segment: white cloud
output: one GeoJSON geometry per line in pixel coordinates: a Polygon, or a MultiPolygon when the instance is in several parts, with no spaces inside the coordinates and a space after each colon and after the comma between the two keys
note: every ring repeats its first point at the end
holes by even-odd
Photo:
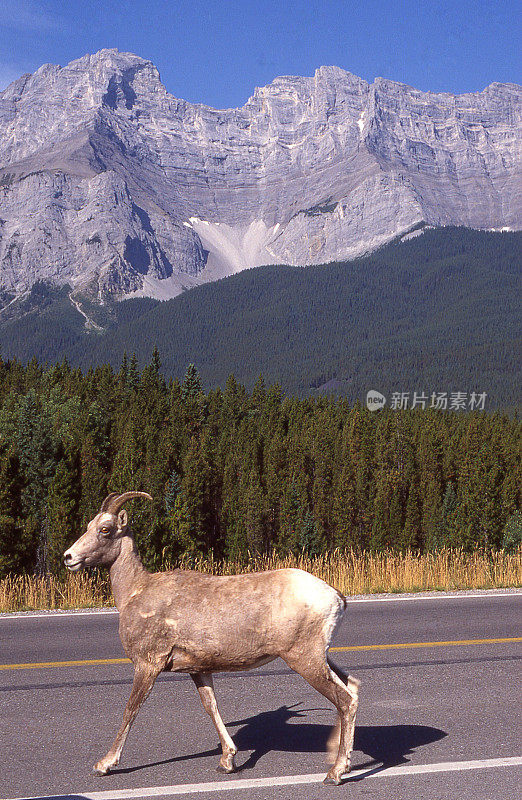
{"type": "Polygon", "coordinates": [[[37,4],[29,0],[0,0],[0,27],[21,30],[35,30],[44,31],[59,30],[64,27],[64,22],[60,17],[47,11],[37,4]]]}

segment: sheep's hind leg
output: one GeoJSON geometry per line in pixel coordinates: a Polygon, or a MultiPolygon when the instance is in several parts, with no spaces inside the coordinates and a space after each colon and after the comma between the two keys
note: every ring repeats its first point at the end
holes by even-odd
{"type": "MultiPolygon", "coordinates": [[[[353,747],[355,728],[355,720],[358,701],[358,697],[359,681],[352,676],[347,674],[340,668],[330,660],[328,655],[327,660],[328,666],[351,692],[355,697],[355,703],[351,706],[350,723],[350,727],[348,739],[348,752],[351,754],[353,747]]],[[[341,720],[340,715],[336,724],[332,730],[327,743],[328,759],[330,763],[334,763],[340,742],[341,720]]]]}
{"type": "Polygon", "coordinates": [[[131,726],[141,706],[148,696],[160,671],[148,664],[136,666],[131,693],[124,712],[122,724],[111,748],[105,757],[99,760],[94,767],[94,772],[100,775],[105,775],[115,766],[119,764],[121,753],[131,726]]]}
{"type": "Polygon", "coordinates": [[[230,773],[235,771],[234,757],[237,752],[237,749],[224,724],[219,712],[214,692],[213,679],[211,673],[193,673],[191,676],[197,688],[204,708],[211,718],[215,726],[220,740],[222,750],[222,754],[217,770],[223,772],[230,773]]]}
{"type": "Polygon", "coordinates": [[[338,711],[340,726],[339,744],[334,763],[327,773],[324,783],[340,785],[343,775],[349,772],[351,753],[353,743],[355,720],[358,698],[358,681],[350,676],[346,676],[336,667],[326,662],[323,650],[315,655],[308,653],[283,657],[287,664],[313,687],[331,701],[338,711]]]}

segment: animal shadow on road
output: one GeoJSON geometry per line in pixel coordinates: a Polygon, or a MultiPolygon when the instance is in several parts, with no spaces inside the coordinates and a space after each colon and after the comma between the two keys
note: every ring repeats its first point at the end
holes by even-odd
{"type": "MultiPolygon", "coordinates": [[[[252,751],[248,759],[238,767],[237,772],[253,768],[262,757],[273,751],[294,752],[326,752],[327,740],[332,729],[330,725],[308,723],[302,724],[289,721],[296,718],[308,716],[304,711],[295,710],[295,706],[284,705],[275,710],[261,713],[246,719],[229,723],[230,727],[242,726],[232,735],[239,752],[247,750],[252,751]]],[[[373,767],[378,765],[382,768],[399,765],[410,761],[406,757],[417,748],[444,738],[447,734],[442,730],[428,726],[402,724],[404,725],[374,726],[356,725],[353,751],[361,751],[371,759],[361,764],[357,763],[357,769],[373,767]]]]}
{"type": "MultiPolygon", "coordinates": [[[[266,755],[275,751],[305,753],[326,753],[328,737],[332,729],[330,725],[294,722],[299,718],[308,718],[309,712],[326,709],[307,709],[299,710],[294,706],[283,705],[277,709],[260,713],[244,719],[227,723],[238,750],[237,761],[245,751],[251,751],[247,759],[237,766],[237,773],[252,769],[266,755]]],[[[444,731],[429,726],[405,724],[401,725],[375,726],[356,725],[354,745],[354,751],[363,752],[370,760],[363,763],[356,763],[357,770],[377,767],[376,772],[384,768],[407,763],[409,754],[418,748],[439,740],[447,735],[444,731]]],[[[171,758],[164,761],[113,770],[113,774],[129,773],[147,768],[221,754],[220,748],[171,758]]],[[[355,772],[351,780],[359,780],[355,772]]]]}

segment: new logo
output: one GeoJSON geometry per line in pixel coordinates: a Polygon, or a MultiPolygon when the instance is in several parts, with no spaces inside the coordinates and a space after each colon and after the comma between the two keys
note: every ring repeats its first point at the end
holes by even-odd
{"type": "Polygon", "coordinates": [[[386,403],[386,396],[375,390],[371,390],[367,392],[366,400],[366,404],[369,411],[375,411],[383,408],[386,403]]]}

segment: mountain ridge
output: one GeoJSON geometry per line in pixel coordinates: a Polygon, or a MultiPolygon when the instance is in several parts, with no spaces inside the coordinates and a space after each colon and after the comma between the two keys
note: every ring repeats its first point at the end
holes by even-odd
{"type": "Polygon", "coordinates": [[[168,93],[151,61],[112,49],[79,58],[64,67],[47,64],[12,83],[0,96],[0,284],[6,304],[40,280],[71,286],[76,303],[137,296],[172,297],[185,289],[256,265],[275,263],[302,265],[354,258],[419,225],[462,225],[479,228],[521,228],[522,89],[515,84],[492,83],[481,92],[458,95],[425,92],[379,77],[372,84],[338,67],[319,67],[313,77],[280,76],[265,87],[257,87],[242,108],[221,110],[181,100],[168,93]]]}
{"type": "Polygon", "coordinates": [[[405,242],[398,241],[351,262],[301,268],[279,265],[251,269],[196,288],[165,303],[150,299],[134,299],[112,304],[112,311],[93,304],[86,311],[95,323],[106,328],[105,332],[86,331],[84,319],[68,300],[68,289],[52,290],[45,286],[35,286],[23,309],[25,317],[7,320],[0,314],[0,351],[2,358],[55,363],[67,356],[69,363],[86,370],[109,362],[117,371],[126,352],[128,360],[134,352],[141,366],[149,362],[157,346],[166,376],[182,378],[189,363],[194,362],[206,387],[224,386],[230,373],[251,389],[261,372],[269,383],[276,381],[288,392],[299,395],[333,392],[364,402],[368,390],[377,389],[390,398],[392,392],[487,392],[487,408],[520,408],[520,365],[522,361],[520,327],[521,261],[522,233],[491,233],[452,228],[434,228],[405,242]]]}

